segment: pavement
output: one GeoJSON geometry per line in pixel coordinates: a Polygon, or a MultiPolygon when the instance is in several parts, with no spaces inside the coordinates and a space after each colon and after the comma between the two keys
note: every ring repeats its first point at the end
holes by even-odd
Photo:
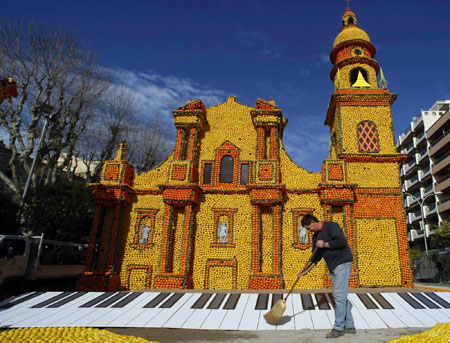
{"type": "Polygon", "coordinates": [[[325,336],[330,330],[307,330],[259,331],[229,331],[207,330],[172,329],[138,328],[108,328],[107,330],[117,334],[135,336],[162,343],[205,343],[209,342],[222,343],[297,343],[321,343],[325,342],[360,343],[373,343],[386,342],[393,339],[422,332],[429,329],[426,328],[386,329],[358,330],[356,334],[348,334],[335,339],[326,339],[325,336]]]}

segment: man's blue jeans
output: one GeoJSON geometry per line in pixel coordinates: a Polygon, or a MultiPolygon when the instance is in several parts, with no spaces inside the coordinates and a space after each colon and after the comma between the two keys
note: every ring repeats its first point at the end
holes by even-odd
{"type": "Polygon", "coordinates": [[[350,272],[352,266],[352,262],[346,262],[335,267],[334,270],[330,271],[331,275],[332,287],[332,293],[335,303],[335,320],[334,329],[339,330],[343,330],[346,328],[355,328],[351,311],[351,305],[347,298],[348,294],[350,272]]]}

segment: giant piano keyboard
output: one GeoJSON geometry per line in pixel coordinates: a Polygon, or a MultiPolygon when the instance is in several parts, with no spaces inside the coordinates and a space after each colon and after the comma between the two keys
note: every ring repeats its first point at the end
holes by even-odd
{"type": "MultiPolygon", "coordinates": [[[[67,326],[100,327],[134,327],[233,330],[270,330],[331,329],[334,322],[334,304],[329,293],[305,294],[293,294],[288,298],[285,314],[276,325],[270,325],[265,321],[263,316],[282,295],[281,294],[215,293],[115,292],[36,292],[24,294],[0,304],[0,327],[44,327],[67,326]]],[[[401,328],[412,327],[432,327],[437,323],[450,322],[450,293],[440,292],[404,293],[349,293],[349,301],[353,304],[352,312],[357,329],[401,328]]]]}

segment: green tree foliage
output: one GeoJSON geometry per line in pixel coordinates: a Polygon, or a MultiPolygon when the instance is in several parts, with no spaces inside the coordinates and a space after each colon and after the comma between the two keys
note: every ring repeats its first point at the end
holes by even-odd
{"type": "Polygon", "coordinates": [[[433,235],[431,237],[432,241],[436,244],[437,247],[445,247],[450,246],[450,222],[448,221],[443,221],[440,226],[435,226],[435,230],[433,235]]]}
{"type": "Polygon", "coordinates": [[[23,212],[23,228],[34,235],[45,234],[45,238],[50,239],[84,243],[88,242],[90,231],[92,225],[94,204],[92,198],[92,193],[90,189],[84,181],[59,181],[53,185],[41,186],[34,190],[28,200],[23,212]]]}
{"type": "Polygon", "coordinates": [[[413,260],[420,259],[424,256],[421,250],[417,249],[410,249],[410,259],[413,260]]]}

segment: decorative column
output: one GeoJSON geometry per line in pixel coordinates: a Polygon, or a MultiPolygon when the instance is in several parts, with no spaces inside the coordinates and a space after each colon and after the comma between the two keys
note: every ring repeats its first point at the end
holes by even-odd
{"type": "Polygon", "coordinates": [[[206,110],[201,100],[187,101],[187,103],[173,112],[177,129],[177,139],[174,158],[170,163],[169,173],[167,182],[159,186],[163,193],[163,199],[166,204],[159,273],[155,279],[155,288],[171,289],[192,288],[192,273],[191,258],[194,252],[195,221],[194,215],[201,190],[198,184],[198,150],[200,138],[207,127],[206,110]],[[180,247],[181,251],[181,261],[174,261],[175,243],[181,241],[180,247]],[[179,216],[183,217],[183,225],[178,225],[179,216]]]}

